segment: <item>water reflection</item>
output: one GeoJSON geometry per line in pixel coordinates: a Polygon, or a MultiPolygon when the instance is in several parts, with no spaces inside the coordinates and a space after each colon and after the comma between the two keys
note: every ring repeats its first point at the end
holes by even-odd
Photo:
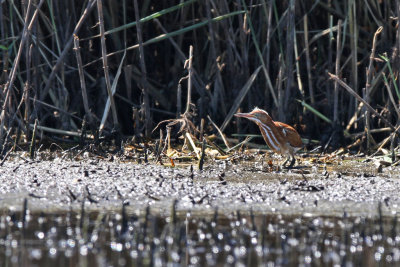
{"type": "Polygon", "coordinates": [[[121,213],[115,212],[68,212],[57,214],[18,212],[7,210],[1,211],[0,222],[0,266],[69,266],[73,265],[86,266],[145,266],[188,265],[199,266],[212,265],[227,266],[231,265],[250,266],[320,265],[325,266],[341,265],[350,266],[367,266],[371,265],[392,266],[400,263],[400,236],[397,232],[397,218],[365,218],[361,217],[351,218],[345,215],[341,218],[323,217],[285,217],[277,215],[243,216],[239,212],[227,217],[216,214],[208,218],[190,215],[181,217],[174,215],[168,218],[152,215],[148,210],[144,216],[126,214],[124,208],[121,213]]]}

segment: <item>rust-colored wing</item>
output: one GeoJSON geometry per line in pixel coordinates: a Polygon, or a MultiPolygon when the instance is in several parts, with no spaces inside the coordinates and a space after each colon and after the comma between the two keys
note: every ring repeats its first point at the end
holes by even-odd
{"type": "Polygon", "coordinates": [[[293,147],[302,147],[303,145],[302,141],[300,136],[295,129],[291,126],[281,122],[274,122],[276,126],[277,127],[282,130],[283,135],[287,137],[288,140],[290,145],[293,147]]]}

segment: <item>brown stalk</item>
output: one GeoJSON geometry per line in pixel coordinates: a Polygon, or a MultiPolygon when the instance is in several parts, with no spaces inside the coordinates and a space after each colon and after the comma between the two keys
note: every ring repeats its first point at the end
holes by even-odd
{"type": "MultiPolygon", "coordinates": [[[[357,2],[355,1],[348,1],[348,14],[350,37],[351,59],[351,69],[352,73],[351,78],[351,86],[357,90],[358,86],[358,69],[357,65],[358,57],[358,32],[357,25],[356,10],[356,6],[357,2]]],[[[355,98],[354,107],[358,106],[356,101],[357,101],[355,98]]]]}
{"type": "MultiPolygon", "coordinates": [[[[16,71],[19,65],[20,60],[22,55],[22,51],[25,47],[25,43],[27,42],[29,38],[28,34],[32,30],[33,24],[37,17],[39,12],[40,8],[44,1],[42,0],[39,3],[29,23],[28,22],[28,18],[29,18],[32,6],[31,0],[29,0],[28,6],[25,19],[24,27],[23,31],[20,45],[18,50],[17,55],[12,66],[9,77],[5,86],[5,90],[2,92],[6,92],[6,95],[4,99],[4,102],[0,116],[0,145],[3,145],[3,132],[5,123],[6,109],[10,102],[10,96],[14,82],[16,78],[16,71]]],[[[11,112],[11,110],[8,111],[11,112]]]]}
{"type": "MultiPolygon", "coordinates": [[[[335,73],[337,77],[340,77],[340,61],[342,48],[341,47],[341,29],[342,21],[340,20],[339,19],[338,24],[337,39],[336,54],[335,69],[335,73]]],[[[338,90],[338,82],[335,81],[334,86],[334,110],[333,114],[334,119],[334,123],[338,124],[339,123],[338,106],[338,95],[339,97],[338,90]]]]}
{"type": "Polygon", "coordinates": [[[295,59],[296,75],[298,87],[302,97],[303,100],[305,95],[304,91],[303,84],[303,83],[301,79],[300,63],[300,59],[298,56],[298,49],[297,38],[295,34],[294,39],[294,47],[295,59]]]}
{"type": "Polygon", "coordinates": [[[203,140],[204,133],[205,119],[203,118],[201,118],[200,127],[200,134],[199,141],[202,142],[203,140]]]}
{"type": "Polygon", "coordinates": [[[107,53],[104,33],[105,31],[104,27],[103,10],[102,0],[97,0],[98,17],[99,21],[99,25],[101,44],[102,56],[103,62],[104,76],[105,74],[106,87],[109,98],[111,105],[113,119],[114,127],[113,131],[114,130],[119,133],[119,126],[116,107],[115,104],[113,95],[111,89],[111,84],[109,74],[109,69],[107,57],[107,53]]]}
{"type": "MultiPolygon", "coordinates": [[[[212,66],[216,66],[214,68],[216,72],[216,77],[214,81],[214,89],[213,96],[211,100],[211,106],[214,112],[219,111],[224,115],[226,114],[225,97],[224,87],[220,70],[219,64],[217,60],[216,44],[215,39],[215,35],[213,26],[213,22],[209,22],[208,24],[210,43],[211,56],[212,66]]],[[[211,15],[210,0],[206,0],[206,10],[207,20],[211,21],[211,15]]]]}
{"type": "Polygon", "coordinates": [[[398,118],[400,118],[400,111],[396,102],[392,93],[391,89],[389,85],[384,78],[384,83],[388,93],[389,97],[390,100],[396,112],[398,118]]]}
{"type": "MultiPolygon", "coordinates": [[[[366,75],[365,97],[365,100],[368,104],[370,101],[370,97],[371,81],[373,69],[373,63],[375,60],[376,42],[377,36],[382,32],[383,28],[384,27],[380,26],[375,33],[373,39],[371,52],[370,57],[369,64],[366,75]]],[[[368,151],[370,147],[370,143],[372,138],[370,132],[370,114],[368,110],[365,110],[365,124],[367,139],[367,151],[368,151]]]]}
{"type": "Polygon", "coordinates": [[[74,36],[74,49],[76,54],[78,69],[80,80],[82,96],[84,107],[85,112],[88,119],[89,125],[93,126],[92,125],[93,121],[91,112],[90,112],[88,99],[87,94],[85,78],[84,74],[82,61],[79,44],[79,40],[78,36],[74,36]]]}
{"type": "Polygon", "coordinates": [[[192,82],[192,75],[193,71],[192,67],[193,55],[193,47],[194,46],[190,45],[189,54],[189,59],[187,60],[188,64],[188,74],[187,95],[187,99],[186,108],[184,114],[189,114],[190,112],[191,104],[191,100],[192,82]]]}
{"type": "Polygon", "coordinates": [[[230,146],[222,131],[219,128],[213,121],[208,114],[207,117],[211,123],[218,132],[222,139],[224,143],[228,150],[230,147],[230,146]]]}
{"type": "MultiPolygon", "coordinates": [[[[289,3],[287,21],[286,47],[286,57],[285,61],[286,69],[286,84],[284,100],[283,107],[284,105],[284,110],[287,110],[288,106],[289,99],[291,95],[291,91],[293,78],[293,53],[294,49],[295,27],[295,8],[296,0],[290,0],[289,3]]],[[[284,115],[286,121],[287,117],[288,116],[284,115]]]]}
{"type": "Polygon", "coordinates": [[[61,66],[70,49],[73,44],[73,39],[76,34],[77,36],[80,29],[81,28],[88,17],[97,0],[92,0],[90,1],[89,1],[81,17],[75,27],[73,32],[68,40],[65,45],[63,50],[59,56],[56,63],[53,67],[51,72],[48,78],[47,79],[46,84],[40,95],[40,100],[44,101],[43,100],[47,95],[52,85],[52,82],[56,76],[56,74],[58,70],[61,66]]]}
{"type": "Polygon", "coordinates": [[[198,163],[198,167],[201,172],[203,169],[204,162],[205,156],[206,140],[207,139],[203,139],[202,144],[201,150],[200,159],[198,163]]]}
{"type": "MultiPolygon", "coordinates": [[[[25,125],[28,129],[25,136],[27,142],[30,138],[30,134],[29,127],[26,126],[29,124],[30,110],[29,94],[31,86],[31,70],[32,50],[33,44],[31,44],[31,39],[29,35],[28,36],[29,40],[25,43],[25,65],[27,73],[26,74],[26,80],[24,86],[24,92],[23,96],[25,109],[24,110],[24,114],[23,118],[25,125]]],[[[24,15],[27,19],[28,18],[27,9],[24,4],[24,15]]],[[[29,1],[28,3],[24,2],[29,6],[29,1]]]]}
{"type": "Polygon", "coordinates": [[[304,38],[306,57],[307,75],[308,81],[309,93],[311,101],[311,104],[314,105],[315,101],[314,93],[313,88],[311,71],[310,54],[309,48],[308,29],[308,16],[307,13],[304,17],[304,22],[303,20],[304,28],[304,38]]]}
{"type": "Polygon", "coordinates": [[[278,75],[276,82],[276,86],[275,87],[277,88],[279,105],[278,106],[278,116],[280,121],[282,121],[285,119],[284,116],[284,110],[283,106],[284,100],[284,91],[282,88],[283,75],[285,67],[284,60],[283,62],[282,54],[279,54],[279,61],[280,65],[278,75]]]}
{"type": "MultiPolygon", "coordinates": [[[[207,94],[211,99],[211,94],[208,90],[204,90],[205,86],[204,82],[202,81],[200,76],[197,74],[196,70],[192,65],[193,79],[193,84],[199,94],[202,95],[207,94]]],[[[186,61],[186,57],[185,55],[178,44],[176,43],[172,37],[168,38],[168,39],[174,47],[176,50],[181,61],[185,62],[186,61]]],[[[164,34],[168,34],[168,32],[162,25],[158,19],[154,19],[157,25],[164,33],[164,34]]]]}
{"type": "Polygon", "coordinates": [[[141,76],[141,84],[143,97],[143,101],[141,110],[144,115],[145,121],[145,137],[149,137],[151,132],[150,130],[151,126],[150,113],[150,107],[148,91],[147,86],[148,82],[147,81],[147,74],[145,61],[144,57],[144,53],[142,33],[139,11],[137,0],[134,0],[134,5],[136,21],[137,38],[138,40],[140,60],[141,76]]]}
{"type": "Polygon", "coordinates": [[[228,125],[232,118],[234,114],[238,109],[240,105],[249,91],[255,80],[258,75],[258,73],[262,67],[260,65],[249,78],[248,80],[238,94],[233,103],[233,104],[224,121],[220,128],[222,132],[223,131],[224,131],[227,125],[228,125]]]}
{"type": "Polygon", "coordinates": [[[30,138],[30,131],[28,126],[27,128],[27,126],[30,122],[30,115],[31,117],[30,110],[30,103],[29,99],[30,97],[31,79],[31,69],[32,51],[33,47],[32,43],[29,47],[26,60],[27,64],[27,79],[25,84],[24,95],[24,104],[25,108],[24,113],[24,122],[26,125],[27,131],[26,134],[25,139],[27,142],[30,138]]]}
{"type": "MultiPolygon", "coordinates": [[[[185,79],[189,80],[188,81],[188,86],[186,110],[183,115],[182,113],[181,118],[164,120],[158,123],[156,127],[151,131],[153,132],[162,124],[168,122],[167,127],[171,127],[177,124],[181,124],[179,131],[179,133],[184,131],[186,136],[191,134],[193,132],[198,132],[198,131],[191,120],[192,116],[191,108],[192,104],[191,100],[192,82],[192,77],[193,69],[192,71],[193,50],[193,46],[190,46],[189,53],[189,58],[185,61],[184,68],[188,68],[188,75],[180,80],[180,82],[185,79]]],[[[187,138],[190,142],[191,137],[187,138]]]]}
{"type": "Polygon", "coordinates": [[[178,83],[177,94],[177,112],[176,116],[179,117],[181,116],[182,112],[181,113],[182,109],[182,88],[181,83],[178,83]]]}
{"type": "MultiPolygon", "coordinates": [[[[3,6],[4,5],[0,4],[0,36],[1,40],[4,40],[5,38],[5,30],[4,26],[5,18],[3,18],[3,6]]],[[[3,70],[7,70],[8,68],[8,53],[4,53],[3,51],[2,56],[2,68],[3,70]]],[[[4,82],[3,81],[3,76],[5,73],[0,75],[0,83],[4,82]]],[[[1,90],[0,91],[0,97],[3,97],[1,90]]]]}
{"type": "MultiPolygon", "coordinates": [[[[397,22],[396,29],[397,27],[396,38],[396,44],[397,52],[399,55],[400,51],[400,29],[399,25],[400,11],[400,1],[398,0],[396,0],[396,8],[397,22]]],[[[398,84],[398,88],[400,88],[400,80],[398,79],[397,79],[398,84]]],[[[397,60],[397,64],[400,64],[398,61],[397,60]]],[[[398,120],[400,120],[400,117],[398,117],[398,120]]],[[[397,65],[397,69],[399,66],[400,65],[397,65]]]]}
{"type": "MultiPolygon", "coordinates": [[[[268,10],[268,16],[267,14],[268,19],[267,24],[268,22],[266,37],[266,44],[267,44],[265,53],[266,55],[266,59],[265,64],[268,71],[269,71],[270,62],[271,42],[272,21],[272,17],[273,17],[272,13],[274,2],[276,0],[271,0],[269,1],[268,10]]],[[[265,0],[263,0],[263,5],[265,5],[265,0]]]]}
{"type": "Polygon", "coordinates": [[[397,129],[385,118],[373,108],[360,96],[348,85],[335,75],[328,72],[328,74],[332,80],[336,81],[354,97],[359,101],[363,103],[365,106],[367,108],[375,115],[381,119],[387,126],[391,128],[392,131],[396,132],[397,135],[399,135],[398,128],[397,129]]]}
{"type": "MultiPolygon", "coordinates": [[[[79,137],[81,137],[81,132],[70,131],[66,130],[57,129],[49,127],[37,125],[35,120],[35,124],[30,124],[29,127],[35,131],[35,126],[37,130],[40,130],[46,132],[68,136],[79,137]]],[[[86,135],[86,138],[94,139],[93,135],[86,135]]]]}
{"type": "Polygon", "coordinates": [[[37,129],[38,120],[36,118],[33,128],[32,137],[29,150],[30,154],[30,158],[33,159],[35,155],[35,149],[37,129]]]}
{"type": "MultiPolygon", "coordinates": [[[[387,65],[385,65],[374,78],[372,82],[371,83],[370,92],[370,96],[371,96],[377,91],[378,87],[377,85],[381,82],[383,78],[382,78],[387,68],[387,65]]],[[[354,112],[353,117],[352,115],[346,127],[346,130],[349,131],[350,129],[356,121],[359,113],[361,112],[363,105],[363,103],[359,103],[356,110],[354,112]]]]}

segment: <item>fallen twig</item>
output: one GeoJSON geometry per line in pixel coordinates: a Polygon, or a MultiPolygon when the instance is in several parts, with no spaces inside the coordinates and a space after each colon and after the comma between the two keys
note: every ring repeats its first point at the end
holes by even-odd
{"type": "Polygon", "coordinates": [[[219,128],[212,120],[208,114],[207,117],[211,123],[215,128],[218,132],[222,139],[224,143],[228,150],[229,148],[230,150],[230,146],[227,140],[220,129],[219,128]]]}
{"type": "Polygon", "coordinates": [[[392,129],[392,131],[396,132],[397,135],[399,135],[399,126],[397,129],[385,118],[374,109],[361,97],[349,86],[338,77],[335,75],[328,72],[328,74],[330,77],[332,79],[336,81],[344,88],[353,96],[359,101],[363,103],[369,110],[383,121],[386,125],[392,129]]]}

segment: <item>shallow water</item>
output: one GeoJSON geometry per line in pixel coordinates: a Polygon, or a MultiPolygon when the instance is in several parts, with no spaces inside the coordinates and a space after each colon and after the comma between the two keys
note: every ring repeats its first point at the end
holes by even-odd
{"type": "Polygon", "coordinates": [[[212,216],[200,217],[187,212],[177,215],[173,208],[169,217],[152,214],[150,207],[141,214],[125,212],[125,206],[118,212],[89,212],[83,207],[80,212],[44,213],[30,213],[28,209],[20,211],[2,210],[0,218],[0,266],[164,266],[169,265],[176,266],[189,264],[195,266],[260,266],[307,266],[311,265],[324,266],[344,265],[349,266],[392,266],[400,263],[400,239],[397,217],[349,217],[345,214],[340,217],[265,215],[244,216],[238,211],[227,216],[219,215],[217,209],[212,216]]]}
{"type": "Polygon", "coordinates": [[[176,168],[151,164],[139,164],[131,162],[107,161],[103,159],[35,161],[17,159],[4,162],[0,175],[0,266],[178,266],[183,265],[204,266],[313,266],[367,266],[376,265],[387,266],[400,265],[400,239],[397,215],[400,211],[400,184],[399,167],[385,167],[379,172],[374,162],[361,159],[344,160],[338,159],[329,163],[322,163],[301,159],[299,168],[288,171],[268,166],[262,158],[250,161],[242,156],[235,156],[229,159],[208,162],[202,172],[189,166],[176,168]]]}

